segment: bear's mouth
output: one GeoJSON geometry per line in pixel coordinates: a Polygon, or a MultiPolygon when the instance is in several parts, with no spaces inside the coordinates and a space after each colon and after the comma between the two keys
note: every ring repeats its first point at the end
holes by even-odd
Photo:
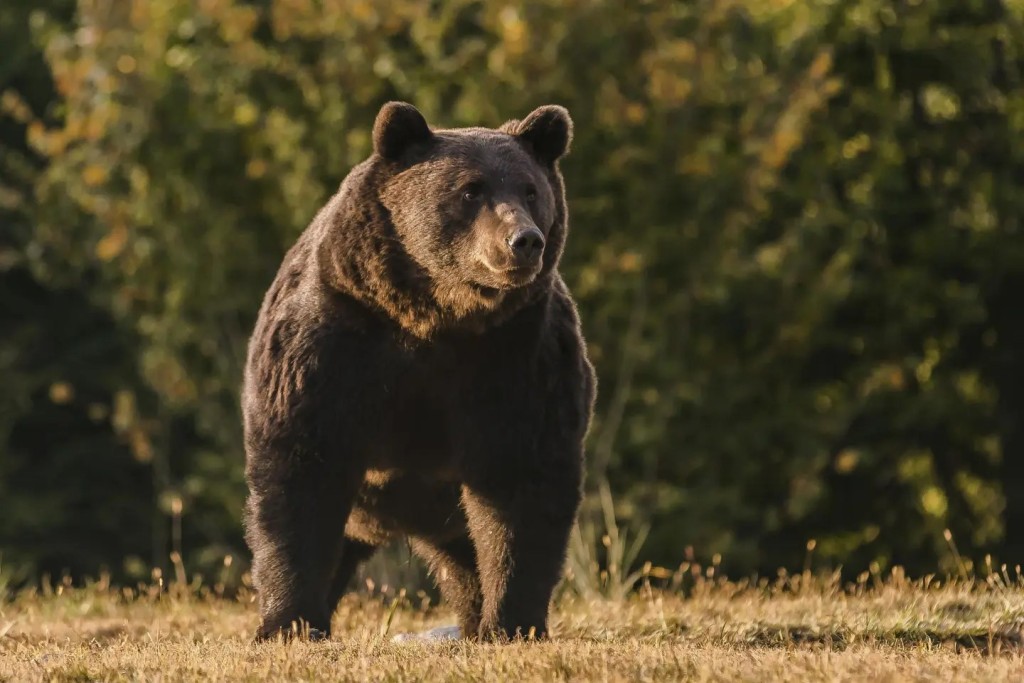
{"type": "Polygon", "coordinates": [[[529,268],[519,268],[499,271],[490,268],[492,273],[500,277],[501,281],[496,282],[492,280],[487,284],[478,281],[469,283],[474,292],[486,301],[497,301],[505,293],[522,288],[530,284],[535,280],[537,273],[535,269],[529,268]]]}
{"type": "Polygon", "coordinates": [[[526,286],[534,281],[540,270],[540,265],[521,266],[506,268],[497,268],[485,262],[483,263],[493,278],[486,278],[490,281],[488,284],[478,283],[480,287],[497,290],[511,290],[526,286]]]}

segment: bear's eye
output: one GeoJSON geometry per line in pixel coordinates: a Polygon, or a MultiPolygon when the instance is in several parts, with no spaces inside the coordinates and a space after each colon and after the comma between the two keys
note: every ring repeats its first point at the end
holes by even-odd
{"type": "Polygon", "coordinates": [[[533,186],[528,186],[526,189],[526,198],[529,203],[535,202],[537,198],[537,189],[533,186]]]}
{"type": "Polygon", "coordinates": [[[477,203],[482,198],[483,192],[483,188],[478,184],[474,183],[464,187],[462,194],[462,199],[468,203],[477,203]]]}

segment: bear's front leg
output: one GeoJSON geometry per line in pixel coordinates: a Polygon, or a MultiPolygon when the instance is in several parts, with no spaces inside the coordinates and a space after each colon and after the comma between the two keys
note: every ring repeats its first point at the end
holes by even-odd
{"type": "Polygon", "coordinates": [[[570,457],[534,467],[527,472],[515,467],[517,460],[505,461],[507,467],[497,468],[487,476],[468,483],[464,489],[463,501],[476,551],[483,599],[482,617],[478,632],[479,639],[487,641],[526,638],[545,638],[548,634],[547,621],[551,598],[563,570],[570,532],[580,501],[582,457],[577,453],[570,457]]]}
{"type": "Polygon", "coordinates": [[[251,460],[247,473],[251,492],[247,503],[246,536],[253,553],[253,579],[259,598],[261,622],[256,635],[258,641],[277,637],[323,639],[330,636],[332,586],[341,558],[344,527],[354,499],[353,481],[342,476],[318,457],[275,457],[269,453],[251,460]]]}

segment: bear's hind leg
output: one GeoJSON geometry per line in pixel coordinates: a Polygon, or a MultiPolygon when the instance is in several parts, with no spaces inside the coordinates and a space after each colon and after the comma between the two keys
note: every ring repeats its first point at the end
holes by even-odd
{"type": "Polygon", "coordinates": [[[335,572],[327,602],[327,607],[329,614],[333,615],[341,598],[347,591],[352,578],[355,574],[358,566],[370,558],[377,549],[375,546],[350,538],[344,538],[341,557],[335,572]]]}
{"type": "Polygon", "coordinates": [[[411,542],[414,552],[426,562],[440,589],[444,600],[457,615],[463,638],[475,639],[480,625],[482,605],[482,597],[474,547],[470,539],[467,535],[443,542],[420,537],[412,537],[411,542]]]}

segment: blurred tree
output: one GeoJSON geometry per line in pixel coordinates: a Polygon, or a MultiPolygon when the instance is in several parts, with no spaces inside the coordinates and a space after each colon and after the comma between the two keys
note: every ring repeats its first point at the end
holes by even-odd
{"type": "Polygon", "coordinates": [[[3,567],[22,579],[40,572],[95,575],[107,568],[118,578],[128,578],[123,560],[134,557],[142,569],[150,559],[153,497],[149,468],[132,457],[131,449],[118,438],[110,422],[114,400],[109,386],[133,380],[131,350],[112,322],[76,292],[47,289],[21,269],[0,276],[1,327],[6,331],[0,344],[0,372],[6,384],[0,404],[0,498],[4,512],[0,517],[0,551],[3,567]]]}
{"type": "Polygon", "coordinates": [[[75,3],[65,0],[6,2],[0,8],[0,153],[0,339],[0,372],[5,388],[0,401],[0,571],[21,580],[44,571],[96,575],[104,566],[123,577],[122,558],[150,556],[153,497],[148,468],[134,460],[110,421],[116,388],[137,383],[131,344],[106,311],[87,300],[88,270],[74,288],[61,288],[29,271],[26,261],[33,229],[32,186],[45,161],[26,145],[26,126],[35,115],[49,121],[57,97],[42,52],[30,38],[30,16],[46,12],[55,22],[70,22],[75,3]]]}
{"type": "MultiPolygon", "coordinates": [[[[437,125],[495,124],[549,101],[570,107],[578,133],[566,165],[574,227],[564,268],[578,298],[603,389],[591,441],[592,474],[612,481],[623,517],[652,521],[646,556],[662,564],[679,560],[688,544],[704,557],[719,552],[734,572],[801,564],[809,537],[829,563],[901,562],[923,571],[948,555],[942,531],[950,527],[966,552],[995,548],[1024,509],[1006,487],[1024,485],[1020,428],[1023,321],[1014,303],[1024,272],[1015,176],[1021,157],[1020,16],[998,0],[804,2],[533,0],[517,3],[240,0],[80,0],[73,28],[37,21],[62,105],[60,122],[33,121],[27,139],[50,163],[36,179],[31,233],[21,249],[42,281],[70,286],[86,281],[88,298],[131,332],[144,382],[127,387],[140,403],[131,442],[135,455],[152,462],[161,530],[180,505],[189,565],[204,569],[235,545],[243,485],[237,393],[246,339],[259,302],[284,252],[350,167],[367,155],[373,115],[387,98],[412,100],[437,125]]],[[[165,555],[171,539],[156,534],[165,555]]]]}

